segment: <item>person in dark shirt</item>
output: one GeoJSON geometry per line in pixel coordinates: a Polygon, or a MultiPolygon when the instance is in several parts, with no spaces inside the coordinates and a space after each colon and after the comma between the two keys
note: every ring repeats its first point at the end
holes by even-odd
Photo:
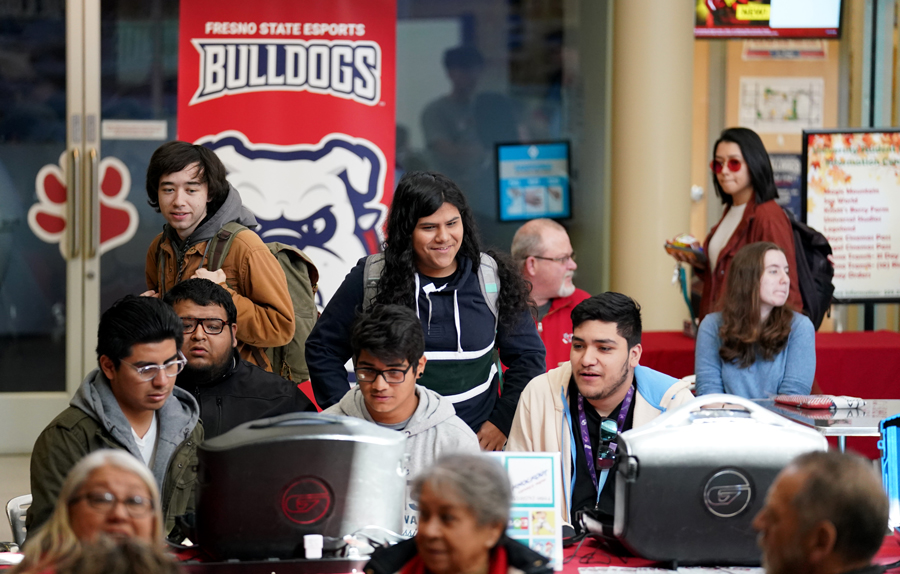
{"type": "MultiPolygon", "coordinates": [[[[605,522],[611,523],[614,516],[615,506],[615,489],[614,480],[607,480],[608,487],[604,486],[598,501],[597,496],[597,490],[587,466],[585,455],[584,443],[580,434],[576,432],[573,437],[576,445],[576,452],[575,485],[572,497],[572,508],[577,509],[590,509],[605,522]]],[[[600,425],[603,420],[612,421],[617,421],[622,407],[621,403],[606,417],[602,417],[594,408],[585,408],[585,413],[590,444],[594,446],[601,446],[612,441],[601,441],[600,432],[600,425]]],[[[568,392],[570,413],[578,413],[577,401],[578,393],[577,387],[573,380],[570,384],[568,392]]],[[[622,432],[630,430],[633,424],[634,410],[632,401],[625,416],[622,432]]],[[[615,462],[609,470],[609,478],[614,477],[618,466],[615,462]]],[[[609,460],[615,460],[614,456],[609,460]]]]}
{"type": "Polygon", "coordinates": [[[758,542],[762,552],[762,564],[767,574],[881,574],[885,567],[870,564],[879,550],[888,531],[889,504],[881,483],[881,478],[874,470],[870,461],[856,455],[834,451],[805,453],[793,460],[776,478],[769,490],[764,507],[754,519],[753,526],[759,533],[758,542]]]}
{"type": "Polygon", "coordinates": [[[194,395],[200,406],[200,417],[203,422],[207,439],[217,436],[245,422],[300,411],[316,411],[315,407],[297,385],[242,359],[237,349],[237,309],[228,291],[210,280],[195,278],[178,283],[165,294],[164,301],[173,307],[184,327],[184,342],[181,350],[188,362],[175,384],[194,395]]]}

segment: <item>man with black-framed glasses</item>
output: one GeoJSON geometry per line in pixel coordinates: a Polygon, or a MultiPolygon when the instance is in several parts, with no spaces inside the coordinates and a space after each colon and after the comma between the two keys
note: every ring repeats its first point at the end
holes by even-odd
{"type": "Polygon", "coordinates": [[[435,392],[415,383],[426,367],[424,332],[419,318],[412,309],[399,305],[376,305],[356,321],[351,332],[351,345],[357,383],[340,401],[323,412],[360,418],[403,433],[407,436],[405,473],[407,477],[407,495],[404,504],[403,536],[413,536],[417,531],[418,514],[410,494],[409,482],[442,455],[458,452],[480,453],[479,441],[470,427],[457,416],[451,402],[435,392]]]}
{"type": "Polygon", "coordinates": [[[165,294],[164,301],[172,306],[182,323],[184,339],[181,349],[187,363],[176,384],[191,393],[198,401],[206,438],[213,438],[245,422],[295,412],[316,410],[315,406],[295,384],[242,359],[237,349],[237,309],[229,292],[210,280],[195,278],[178,283],[165,294]]]}
{"type": "Polygon", "coordinates": [[[117,302],[100,317],[97,350],[99,368],[89,373],[66,409],[47,426],[36,441],[31,457],[31,487],[33,500],[25,521],[30,535],[49,518],[67,473],[84,456],[97,450],[110,448],[125,450],[148,466],[157,482],[161,493],[166,532],[177,538],[179,533],[173,532],[176,517],[193,511],[197,464],[196,450],[203,437],[198,405],[190,394],[175,386],[175,380],[187,362],[180,349],[183,338],[183,323],[169,306],[155,298],[128,296],[117,302]]]}

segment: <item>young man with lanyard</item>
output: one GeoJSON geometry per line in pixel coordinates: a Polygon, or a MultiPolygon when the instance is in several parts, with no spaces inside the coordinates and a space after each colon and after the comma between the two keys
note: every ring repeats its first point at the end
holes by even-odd
{"type": "Polygon", "coordinates": [[[571,316],[574,327],[570,361],[532,380],[521,395],[506,448],[506,451],[560,452],[565,496],[564,520],[577,526],[576,513],[587,510],[597,520],[611,524],[614,513],[614,482],[617,433],[646,424],[668,409],[681,405],[693,398],[687,383],[639,365],[642,348],[640,306],[631,298],[618,293],[608,292],[584,300],[573,309],[571,316]]]}

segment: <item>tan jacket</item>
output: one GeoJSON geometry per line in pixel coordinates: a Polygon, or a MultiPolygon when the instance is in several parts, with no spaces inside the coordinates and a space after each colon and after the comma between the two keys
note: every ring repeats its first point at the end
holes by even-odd
{"type": "MultiPolygon", "coordinates": [[[[505,449],[507,451],[532,452],[561,452],[563,491],[569,491],[572,478],[571,427],[564,419],[564,409],[569,399],[567,393],[572,374],[571,363],[567,363],[533,379],[522,392],[505,449]]],[[[682,405],[694,398],[688,387],[689,383],[638,365],[635,369],[637,388],[634,405],[633,429],[647,424],[668,409],[682,405]]],[[[571,493],[565,492],[563,507],[563,519],[570,522],[568,504],[571,499],[571,493]]]]}
{"type": "MultiPolygon", "coordinates": [[[[222,267],[226,275],[226,281],[222,286],[232,295],[237,311],[237,336],[241,357],[261,367],[272,370],[264,351],[265,348],[285,345],[293,338],[295,323],[293,308],[284,272],[278,262],[258,235],[251,230],[239,233],[235,237],[222,267]]],[[[153,241],[148,250],[145,270],[148,287],[162,295],[180,281],[190,278],[201,264],[208,241],[197,242],[186,249],[181,270],[170,239],[161,233],[153,241]],[[159,249],[163,249],[165,265],[165,285],[160,289],[159,249]]]]}

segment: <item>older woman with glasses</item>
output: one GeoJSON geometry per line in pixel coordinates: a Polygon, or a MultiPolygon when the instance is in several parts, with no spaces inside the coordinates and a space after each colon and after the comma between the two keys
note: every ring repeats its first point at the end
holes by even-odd
{"type": "Polygon", "coordinates": [[[717,194],[725,207],[724,215],[711,230],[703,245],[704,258],[688,252],[673,252],[673,257],[680,261],[690,263],[704,282],[699,312],[700,321],[709,313],[720,310],[728,270],[735,255],[744,245],[764,241],[775,243],[784,253],[790,266],[790,291],[788,302],[797,310],[803,309],[795,263],[795,252],[791,224],[785,212],[774,200],[777,196],[773,172],[769,157],[760,138],[754,131],[744,128],[727,128],[714,145],[714,156],[710,165],[717,194]]]}
{"type": "Polygon", "coordinates": [[[419,526],[415,538],[375,552],[364,571],[371,574],[550,574],[547,558],[505,536],[511,504],[511,487],[505,470],[497,461],[484,455],[458,455],[444,457],[414,480],[412,487],[419,509],[419,526]]]}
{"type": "Polygon", "coordinates": [[[95,542],[102,536],[117,540],[136,539],[149,544],[163,544],[163,521],[161,511],[160,495],[153,475],[141,461],[124,451],[108,449],[96,451],[86,456],[72,468],[63,485],[50,519],[39,531],[29,536],[24,546],[24,560],[11,572],[15,574],[28,573],[54,572],[81,558],[84,544],[95,542]]]}

